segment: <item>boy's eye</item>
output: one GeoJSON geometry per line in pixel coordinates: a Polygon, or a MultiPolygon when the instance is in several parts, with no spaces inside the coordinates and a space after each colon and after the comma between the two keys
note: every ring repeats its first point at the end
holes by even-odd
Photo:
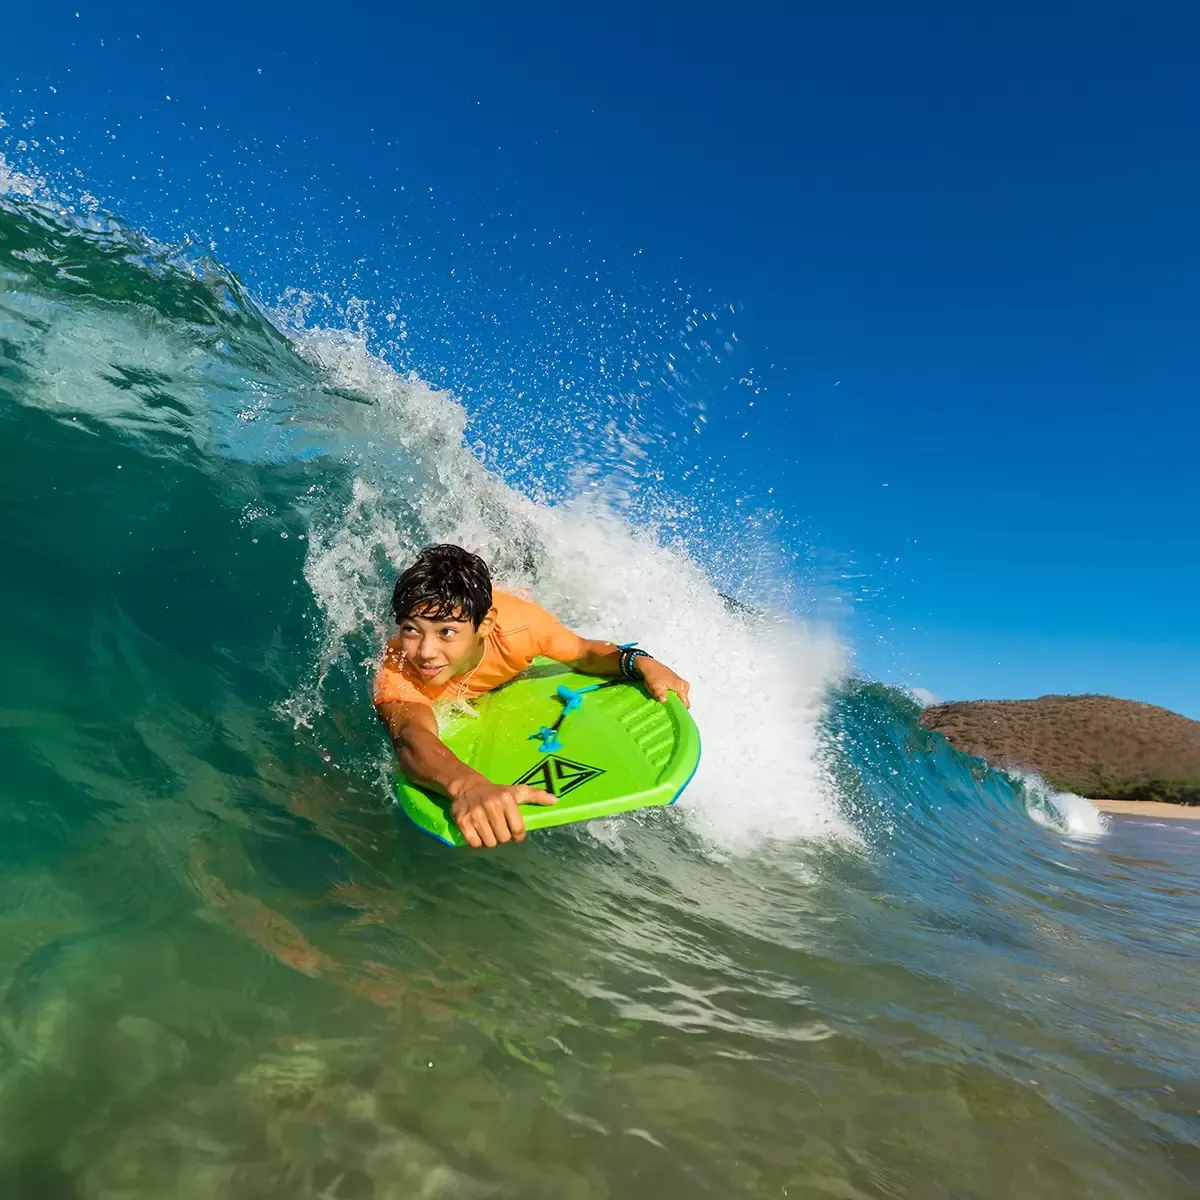
{"type": "Polygon", "coordinates": [[[443,638],[450,638],[456,636],[457,631],[449,626],[440,631],[443,638]]]}

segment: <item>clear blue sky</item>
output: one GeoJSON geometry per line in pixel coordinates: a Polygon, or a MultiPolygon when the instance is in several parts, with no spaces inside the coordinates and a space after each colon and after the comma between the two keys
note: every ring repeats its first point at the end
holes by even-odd
{"type": "Polygon", "coordinates": [[[695,443],[750,506],[774,506],[815,550],[813,569],[857,599],[845,629],[867,671],[956,698],[1099,690],[1164,704],[1200,718],[1200,538],[1197,534],[1200,230],[1200,9],[1182,4],[785,4],[421,5],[398,3],[44,3],[6,13],[2,136],[54,138],[52,160],[120,213],[162,235],[187,230],[215,239],[219,256],[271,298],[289,283],[394,299],[410,324],[409,361],[473,397],[596,371],[608,331],[564,332],[554,320],[592,290],[627,298],[644,343],[677,328],[681,286],[737,330],[738,350],[721,368],[695,367],[710,423],[695,443]],[[729,371],[762,387],[753,408],[729,371]]]}

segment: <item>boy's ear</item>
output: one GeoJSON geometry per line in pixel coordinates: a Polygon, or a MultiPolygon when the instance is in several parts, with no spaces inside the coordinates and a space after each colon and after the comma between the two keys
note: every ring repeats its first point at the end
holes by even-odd
{"type": "Polygon", "coordinates": [[[477,632],[481,637],[485,637],[489,635],[495,627],[496,623],[497,609],[493,605],[478,626],[477,632]]]}

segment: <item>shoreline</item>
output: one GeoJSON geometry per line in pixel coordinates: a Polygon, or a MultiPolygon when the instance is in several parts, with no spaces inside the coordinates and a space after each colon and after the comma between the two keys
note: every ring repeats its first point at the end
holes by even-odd
{"type": "Polygon", "coordinates": [[[1200,805],[1187,805],[1156,801],[1127,801],[1100,799],[1090,799],[1090,803],[1103,812],[1111,814],[1131,815],[1157,818],[1193,820],[1200,820],[1200,805]]]}

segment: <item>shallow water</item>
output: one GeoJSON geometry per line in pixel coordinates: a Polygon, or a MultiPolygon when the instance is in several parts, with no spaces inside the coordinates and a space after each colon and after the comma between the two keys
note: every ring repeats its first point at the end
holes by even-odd
{"type": "Polygon", "coordinates": [[[1087,806],[960,756],[918,726],[918,708],[898,692],[844,677],[839,647],[822,633],[726,604],[703,561],[597,504],[539,505],[506,487],[460,445],[465,413],[452,399],[397,375],[347,334],[280,332],[217,264],[11,198],[0,206],[0,663],[0,821],[0,1195],[54,1197],[654,1197],[1190,1197],[1200,1181],[1199,830],[1096,817],[1087,806]],[[420,543],[456,537],[486,552],[506,584],[529,589],[585,630],[640,637],[692,677],[706,743],[702,773],[676,809],[545,834],[498,854],[451,853],[400,823],[390,802],[390,752],[365,700],[390,577],[420,543]],[[771,695],[751,727],[732,719],[771,695]],[[731,668],[753,658],[752,680],[731,668]]]}

